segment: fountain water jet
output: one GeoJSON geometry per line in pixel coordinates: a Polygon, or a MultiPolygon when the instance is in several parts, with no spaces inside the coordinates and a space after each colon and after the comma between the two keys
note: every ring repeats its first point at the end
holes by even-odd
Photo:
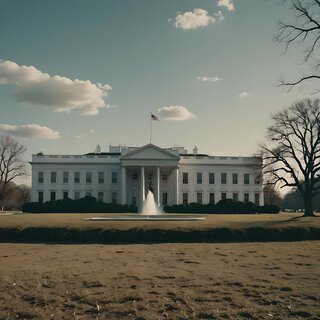
{"type": "Polygon", "coordinates": [[[161,210],[160,209],[155,202],[153,192],[149,190],[147,194],[146,199],[144,202],[143,207],[141,214],[142,215],[158,215],[162,214],[161,210]]]}

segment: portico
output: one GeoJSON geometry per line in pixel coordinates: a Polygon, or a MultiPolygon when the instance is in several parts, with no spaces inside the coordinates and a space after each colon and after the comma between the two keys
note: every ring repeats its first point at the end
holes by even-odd
{"type": "Polygon", "coordinates": [[[154,193],[155,200],[158,206],[169,203],[179,203],[179,188],[178,173],[180,156],[170,151],[165,150],[151,144],[150,144],[126,153],[120,157],[121,165],[121,202],[124,204],[134,204],[141,208],[143,203],[145,200],[146,193],[150,190],[154,193]]]}

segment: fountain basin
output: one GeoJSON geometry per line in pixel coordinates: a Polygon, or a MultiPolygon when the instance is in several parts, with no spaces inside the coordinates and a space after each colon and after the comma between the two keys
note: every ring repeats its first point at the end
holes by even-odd
{"type": "Polygon", "coordinates": [[[85,218],[81,220],[88,221],[201,221],[206,220],[206,216],[194,215],[176,215],[168,214],[170,215],[163,214],[157,215],[153,214],[151,215],[140,214],[136,215],[119,215],[104,217],[99,217],[85,218]]]}

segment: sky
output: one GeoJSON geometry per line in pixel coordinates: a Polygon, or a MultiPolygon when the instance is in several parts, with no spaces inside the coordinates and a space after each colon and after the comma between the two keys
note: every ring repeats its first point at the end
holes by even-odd
{"type": "Polygon", "coordinates": [[[152,143],[161,147],[184,146],[191,152],[196,145],[200,152],[216,155],[250,156],[258,151],[258,144],[264,141],[267,128],[271,123],[270,115],[283,109],[298,100],[312,96],[312,89],[306,86],[289,92],[278,86],[280,78],[292,79],[303,73],[301,48],[293,48],[284,55],[284,47],[274,42],[278,21],[289,21],[293,12],[276,0],[121,0],[54,0],[0,0],[0,135],[10,135],[27,147],[26,160],[30,161],[33,153],[42,152],[46,154],[82,154],[94,151],[98,143],[104,152],[111,145],[141,146],[149,143],[150,112],[161,119],[152,123],[152,143]]]}

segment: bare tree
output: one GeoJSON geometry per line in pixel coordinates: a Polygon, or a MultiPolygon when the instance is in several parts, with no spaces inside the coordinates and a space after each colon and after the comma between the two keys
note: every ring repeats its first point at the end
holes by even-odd
{"type": "Polygon", "coordinates": [[[5,196],[7,188],[12,180],[18,177],[26,174],[26,162],[22,158],[26,150],[26,147],[20,144],[12,138],[8,136],[2,136],[0,139],[0,202],[5,196]]]}
{"type": "Polygon", "coordinates": [[[304,201],[305,207],[305,215],[309,216],[313,215],[313,209],[312,200],[316,195],[320,193],[320,99],[313,100],[307,99],[298,102],[276,114],[272,115],[273,125],[268,128],[267,135],[267,143],[261,145],[264,161],[264,173],[273,176],[275,184],[280,184],[281,188],[286,187],[295,187],[300,193],[304,201]]]}
{"type": "Polygon", "coordinates": [[[290,47],[295,45],[303,47],[303,62],[311,66],[311,72],[300,77],[292,81],[286,81],[282,80],[280,85],[291,88],[308,80],[315,79],[320,79],[320,63],[319,54],[320,48],[319,44],[320,38],[320,0],[283,0],[282,3],[290,3],[291,10],[293,11],[293,17],[291,21],[283,22],[279,22],[279,32],[274,39],[278,42],[285,44],[285,52],[290,47]]]}

